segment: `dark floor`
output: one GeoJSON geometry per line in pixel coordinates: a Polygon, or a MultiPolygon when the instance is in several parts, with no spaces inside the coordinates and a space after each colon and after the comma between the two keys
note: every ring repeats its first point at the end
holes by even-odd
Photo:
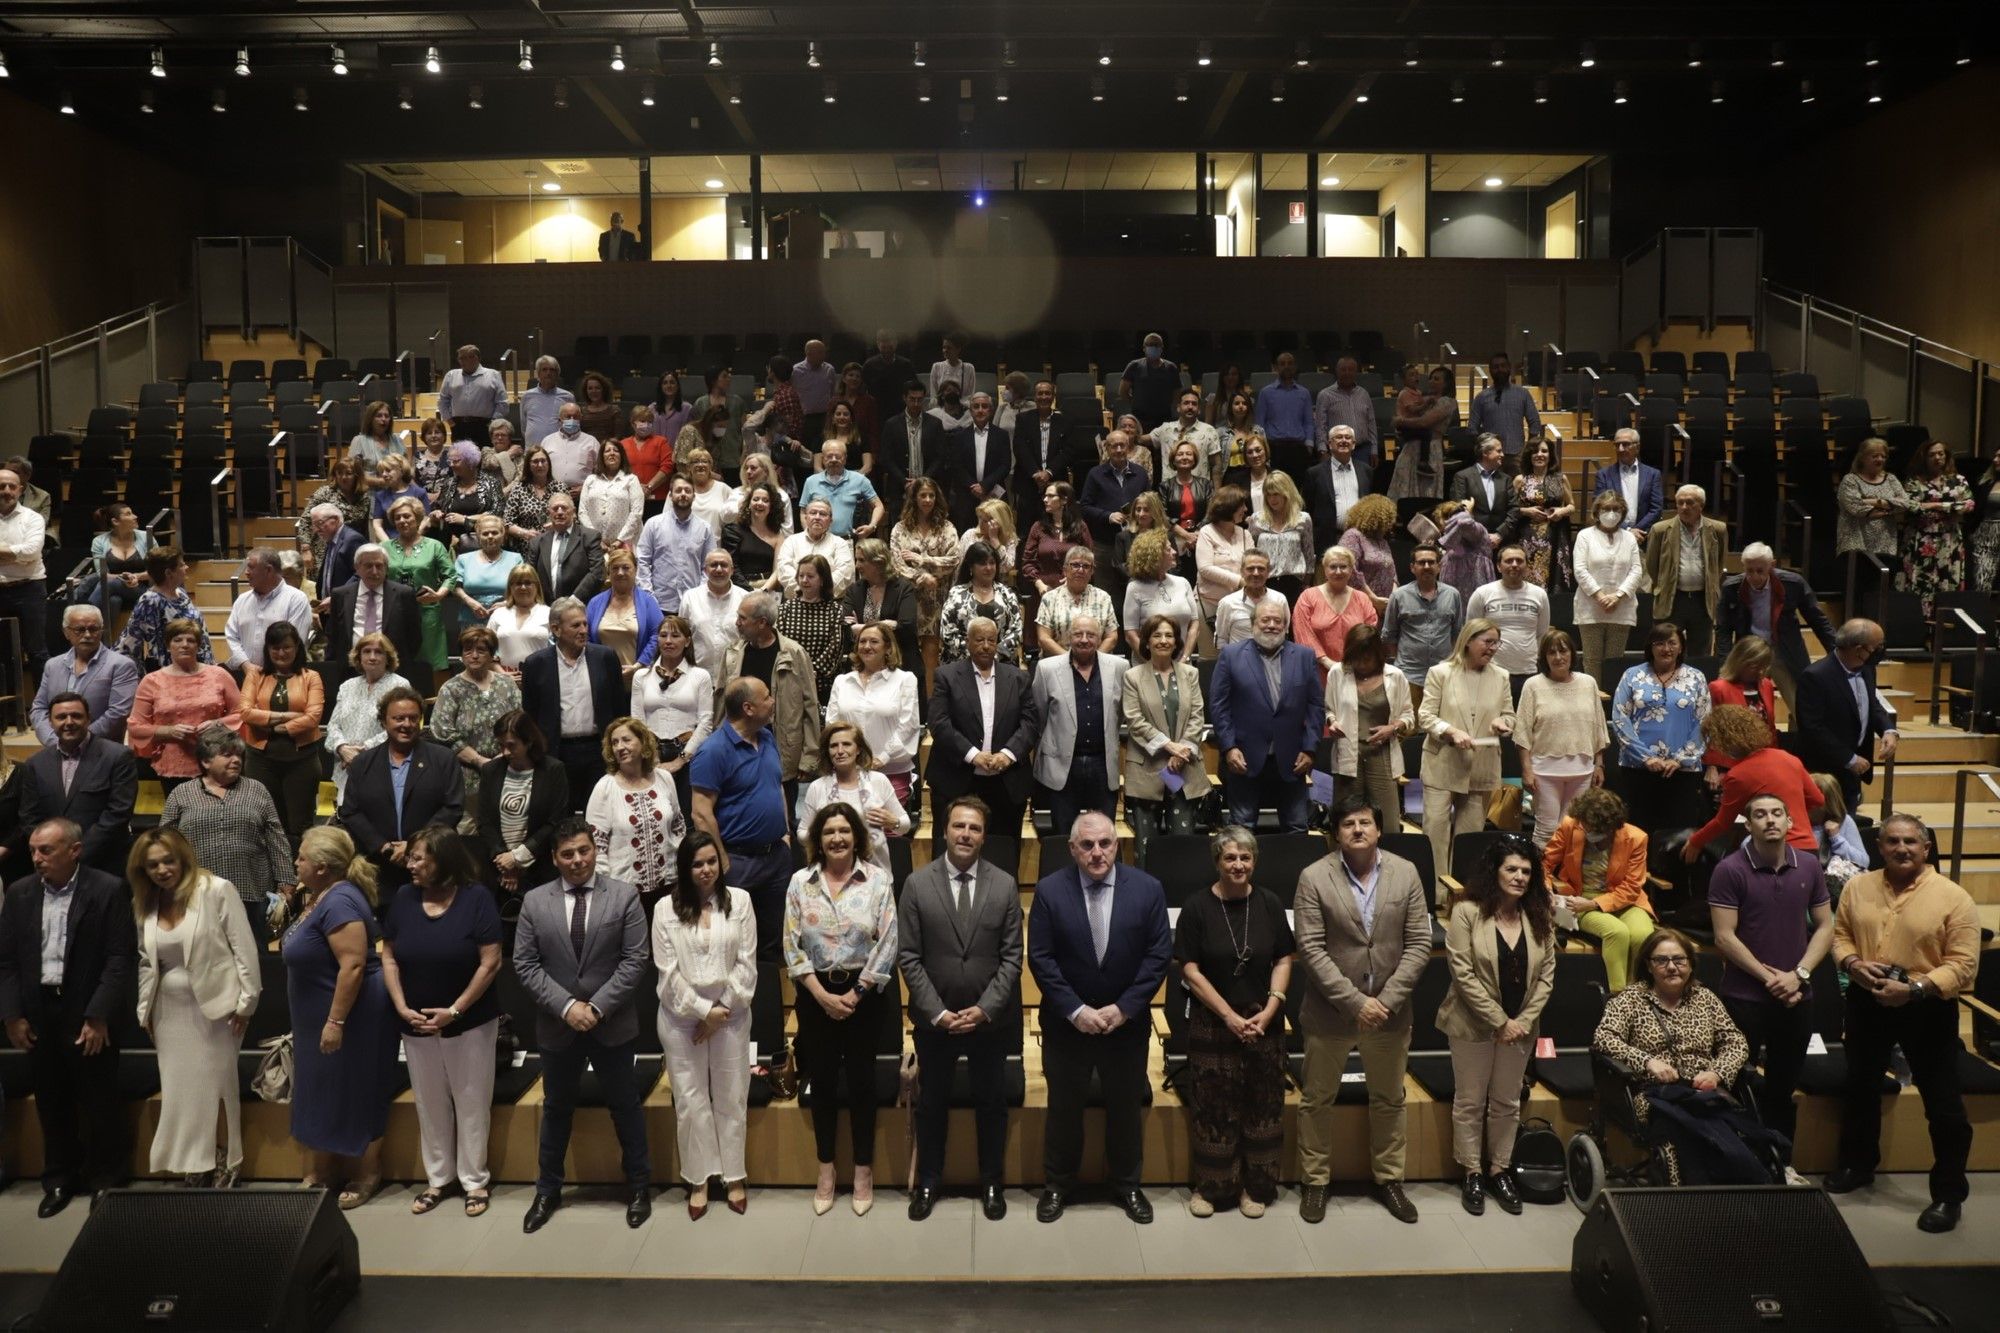
{"type": "MultiPolygon", "coordinates": [[[[556,1279],[371,1277],[333,1327],[340,1333],[374,1330],[514,1328],[560,1333],[675,1327],[831,1329],[965,1329],[1106,1330],[1120,1327],[1230,1327],[1252,1319],[1267,1326],[1318,1326],[1337,1310],[1342,1323],[1378,1333],[1476,1329],[1480,1333],[1587,1333],[1597,1327],[1571,1295],[1567,1273],[1536,1272],[1296,1279],[1064,1282],[889,1281],[873,1283],[643,1279],[556,1279]]],[[[1886,1294],[1914,1296],[1950,1318],[1937,1326],[1903,1315],[1899,1327],[1937,1327],[1979,1333],[2000,1329],[2000,1270],[1989,1268],[1876,1268],[1886,1294]]],[[[33,1329],[32,1315],[51,1278],[47,1275],[0,1275],[0,1329],[33,1329]]]]}

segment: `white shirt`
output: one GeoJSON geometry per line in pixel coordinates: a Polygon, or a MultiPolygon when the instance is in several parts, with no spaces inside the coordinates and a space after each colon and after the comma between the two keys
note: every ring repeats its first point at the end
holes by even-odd
{"type": "Polygon", "coordinates": [[[1476,589],[1467,603],[1466,620],[1489,618],[1501,629],[1501,643],[1493,660],[1500,669],[1510,675],[1527,675],[1537,672],[1539,643],[1549,627],[1550,613],[1547,594],[1541,587],[1524,579],[1519,589],[1509,589],[1497,579],[1476,589]]]}
{"type": "Polygon", "coordinates": [[[1636,594],[1643,578],[1643,563],[1637,539],[1631,530],[1622,528],[1609,534],[1594,526],[1579,533],[1573,547],[1573,565],[1578,587],[1573,616],[1578,624],[1617,624],[1631,626],[1637,623],[1636,594]],[[1620,600],[1609,612],[1601,608],[1594,594],[1606,590],[1620,593],[1620,600]]]}
{"type": "Polygon", "coordinates": [[[269,593],[261,596],[253,589],[247,590],[237,598],[226,623],[225,638],[230,650],[230,661],[262,665],[265,635],[269,627],[281,620],[288,621],[299,631],[301,642],[309,642],[312,629],[312,605],[304,593],[281,580],[269,593]]]}
{"type": "Polygon", "coordinates": [[[995,668],[982,673],[975,664],[973,669],[982,722],[981,742],[978,746],[968,750],[965,761],[970,762],[975,754],[993,752],[997,681],[997,658],[995,668]]]}
{"type": "Polygon", "coordinates": [[[559,647],[555,650],[560,702],[560,725],[563,738],[595,736],[599,728],[595,718],[586,653],[579,653],[574,662],[559,647]]]}
{"type": "Polygon", "coordinates": [[[1247,590],[1239,589],[1224,596],[1217,604],[1214,631],[1218,649],[1253,636],[1256,612],[1267,604],[1284,611],[1289,626],[1291,613],[1289,604],[1283,595],[1267,587],[1263,596],[1254,607],[1249,603],[1247,590]]]}
{"type": "Polygon", "coordinates": [[[502,665],[518,670],[528,656],[550,645],[549,606],[538,603],[523,613],[506,604],[493,608],[485,624],[499,638],[497,656],[502,665]]]}
{"type": "Polygon", "coordinates": [[[714,713],[714,686],[710,673],[684,659],[681,668],[671,684],[662,684],[657,667],[649,666],[638,671],[632,678],[632,711],[656,737],[672,739],[692,732],[686,746],[687,753],[697,749],[712,729],[714,713]]]}
{"type": "MultiPolygon", "coordinates": [[[[1336,459],[1329,459],[1327,465],[1331,470],[1331,479],[1336,502],[1336,519],[1344,528],[1349,511],[1359,498],[1358,487],[1358,476],[1350,460],[1345,466],[1336,459]]],[[[1338,534],[1324,534],[1331,541],[1338,534]]]]}
{"type": "Polygon", "coordinates": [[[912,772],[918,745],[920,724],[915,676],[907,670],[887,669],[876,672],[864,685],[859,671],[844,672],[833,680],[822,727],[839,720],[858,725],[883,773],[912,772]]]}
{"type": "Polygon", "coordinates": [[[719,481],[713,481],[707,491],[697,491],[694,496],[691,513],[709,523],[719,541],[725,524],[735,520],[740,502],[737,490],[719,481]]]}
{"type": "Polygon", "coordinates": [[[0,585],[44,579],[46,575],[43,554],[46,526],[43,517],[25,504],[18,503],[12,512],[0,517],[0,585]]]}
{"type": "Polygon", "coordinates": [[[579,492],[586,479],[598,468],[602,448],[595,438],[587,433],[580,433],[574,438],[564,436],[559,430],[545,437],[540,443],[550,456],[552,480],[564,484],[573,495],[579,492]]]}
{"type": "Polygon", "coordinates": [[[1194,444],[1200,464],[1197,470],[1221,451],[1221,438],[1212,425],[1198,420],[1184,429],[1178,418],[1156,427],[1149,437],[1158,450],[1162,467],[1167,476],[1172,476],[1172,449],[1184,440],[1194,444]]]}
{"type": "MultiPolygon", "coordinates": [[[[813,819],[821,808],[836,801],[850,802],[864,817],[870,809],[886,809],[894,818],[894,832],[901,836],[911,828],[911,817],[897,798],[888,777],[882,771],[868,770],[860,773],[859,789],[839,787],[837,777],[829,773],[815,779],[799,791],[796,830],[801,842],[809,834],[813,819]]],[[[868,828],[867,860],[885,870],[891,869],[886,831],[871,824],[868,828]]]]}
{"type": "Polygon", "coordinates": [[[604,540],[630,543],[638,540],[643,520],[644,491],[635,475],[625,471],[610,479],[595,473],[583,483],[578,509],[584,524],[598,532],[604,540]]]}
{"type": "Polygon", "coordinates": [[[983,477],[985,473],[985,460],[989,430],[975,427],[973,431],[974,457],[974,477],[983,477]]]}
{"type": "Polygon", "coordinates": [[[1636,522],[1639,512],[1640,471],[1637,462],[1631,465],[1618,464],[1618,475],[1620,490],[1627,507],[1627,523],[1636,522]]]}
{"type": "Polygon", "coordinates": [[[732,583],[728,592],[719,597],[712,593],[705,580],[700,586],[683,594],[680,613],[689,623],[693,640],[689,655],[693,662],[708,669],[712,675],[719,670],[729,647],[741,640],[736,624],[737,614],[748,591],[732,583]]]}
{"type": "Polygon", "coordinates": [[[810,554],[817,554],[826,559],[830,568],[834,587],[830,590],[822,589],[822,597],[838,598],[854,580],[854,560],[852,542],[838,536],[829,528],[825,536],[816,542],[804,531],[791,534],[780,546],[776,561],[776,569],[783,592],[789,596],[797,596],[797,568],[801,559],[810,554]]]}
{"type": "Polygon", "coordinates": [[[933,364],[929,378],[930,397],[934,402],[938,397],[943,382],[950,381],[958,384],[962,402],[968,402],[975,391],[976,373],[971,362],[962,360],[955,366],[948,362],[941,360],[933,364]]]}

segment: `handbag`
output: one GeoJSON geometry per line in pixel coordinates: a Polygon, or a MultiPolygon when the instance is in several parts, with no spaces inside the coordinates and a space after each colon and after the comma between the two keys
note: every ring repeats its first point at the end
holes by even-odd
{"type": "Polygon", "coordinates": [[[280,1104],[290,1103],[292,1094],[294,1066],[293,1036],[287,1032],[263,1042],[260,1049],[264,1052],[251,1081],[252,1089],[263,1101],[280,1104]]]}
{"type": "Polygon", "coordinates": [[[1513,1156],[1513,1171],[1518,1191],[1525,1201],[1541,1204],[1561,1203],[1566,1197],[1566,1168],[1564,1144],[1545,1118],[1523,1118],[1517,1135],[1513,1156]]]}

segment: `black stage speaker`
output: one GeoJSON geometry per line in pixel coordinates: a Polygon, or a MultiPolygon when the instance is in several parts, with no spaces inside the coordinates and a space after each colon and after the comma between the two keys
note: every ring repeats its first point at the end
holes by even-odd
{"type": "Polygon", "coordinates": [[[190,1189],[110,1190],[97,1202],[44,1298],[36,1327],[45,1330],[202,1330],[206,1333],[232,1333],[237,1330],[324,1330],[360,1286],[357,1242],[330,1190],[190,1189]]]}
{"type": "Polygon", "coordinates": [[[1893,1328],[1885,1301],[1863,1256],[1832,1200],[1821,1189],[1775,1186],[1605,1189],[1594,1203],[1573,1241],[1572,1286],[1579,1299],[1609,1333],[1818,1333],[1832,1328],[1854,1333],[1893,1328]]]}

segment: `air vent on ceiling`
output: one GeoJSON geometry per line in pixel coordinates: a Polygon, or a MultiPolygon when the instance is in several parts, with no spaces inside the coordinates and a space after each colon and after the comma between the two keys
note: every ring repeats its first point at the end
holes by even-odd
{"type": "Polygon", "coordinates": [[[590,164],[586,161],[556,161],[552,160],[544,163],[553,174],[561,176],[569,176],[589,174],[592,169],[590,164]]]}
{"type": "Polygon", "coordinates": [[[384,164],[379,169],[385,174],[397,176],[421,176],[426,174],[423,169],[413,164],[402,163],[400,164],[384,164]]]}

